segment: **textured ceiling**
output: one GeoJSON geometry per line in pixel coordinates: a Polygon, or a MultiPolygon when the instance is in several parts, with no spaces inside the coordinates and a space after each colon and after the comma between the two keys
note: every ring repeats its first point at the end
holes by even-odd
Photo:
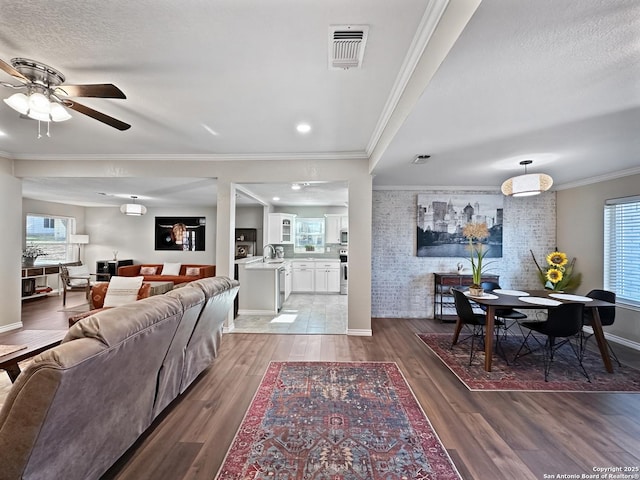
{"type": "MultiPolygon", "coordinates": [[[[0,0],[0,58],[7,61],[16,56],[36,59],[63,71],[69,83],[115,83],[128,95],[126,100],[85,99],[81,102],[133,125],[123,133],[76,113],[71,121],[52,125],[52,138],[35,140],[36,122],[22,119],[3,103],[0,107],[0,155],[10,158],[79,158],[88,160],[110,158],[274,158],[368,156],[376,146],[377,133],[390,112],[406,117],[375,163],[373,184],[378,188],[394,186],[495,188],[506,178],[521,171],[518,162],[526,157],[535,160],[530,171],[543,170],[553,176],[557,187],[640,170],[640,3],[635,0],[483,0],[433,78],[423,78],[416,101],[394,104],[394,85],[407,74],[405,60],[416,53],[426,11],[447,1],[407,0],[400,3],[383,0],[322,1],[274,0],[268,2],[227,0],[182,2],[165,0],[57,2],[0,0]],[[345,71],[327,69],[328,27],[333,24],[365,24],[371,26],[362,69],[345,71]],[[299,135],[294,128],[299,121],[309,121],[313,129],[309,135],[299,135]],[[409,164],[416,154],[431,154],[431,159],[423,166],[409,164]]],[[[0,81],[10,82],[12,78],[0,71],[0,81]]],[[[5,98],[12,91],[2,88],[5,98]]]]}

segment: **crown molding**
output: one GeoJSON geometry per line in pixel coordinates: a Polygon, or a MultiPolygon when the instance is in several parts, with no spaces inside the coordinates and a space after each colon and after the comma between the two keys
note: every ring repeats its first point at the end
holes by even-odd
{"type": "Polygon", "coordinates": [[[555,186],[554,190],[563,190],[580,187],[592,184],[616,179],[637,174],[640,174],[640,166],[615,172],[611,172],[604,175],[593,177],[566,183],[555,186]]]}
{"type": "Polygon", "coordinates": [[[444,186],[422,185],[374,185],[372,189],[375,191],[475,191],[488,192],[501,193],[499,188],[495,186],[444,186]]]}
{"type": "Polygon", "coordinates": [[[131,154],[64,154],[46,155],[30,154],[8,155],[7,159],[20,160],[67,161],[85,161],[89,160],[110,161],[118,160],[143,161],[155,161],[159,160],[170,161],[264,161],[287,160],[368,160],[366,153],[361,151],[349,151],[345,152],[294,153],[244,154],[131,154]]]}
{"type": "Polygon", "coordinates": [[[439,23],[440,20],[450,0],[438,0],[429,2],[401,67],[388,98],[367,146],[366,151],[369,157],[370,156],[381,137],[393,114],[417,66],[421,59],[423,53],[439,23]]]}

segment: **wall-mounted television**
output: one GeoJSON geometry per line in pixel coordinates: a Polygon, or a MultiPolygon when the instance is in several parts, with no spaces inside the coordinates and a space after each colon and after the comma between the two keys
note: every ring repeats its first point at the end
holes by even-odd
{"type": "Polygon", "coordinates": [[[205,237],[206,217],[155,217],[155,250],[205,251],[205,237]]]}

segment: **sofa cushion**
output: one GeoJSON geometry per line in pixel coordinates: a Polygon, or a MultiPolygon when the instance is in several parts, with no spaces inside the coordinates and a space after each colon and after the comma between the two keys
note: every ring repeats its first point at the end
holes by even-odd
{"type": "Polygon", "coordinates": [[[173,263],[165,262],[162,269],[161,275],[163,276],[170,275],[175,276],[180,275],[180,273],[181,263],[173,263]]]}
{"type": "Polygon", "coordinates": [[[103,307],[113,307],[137,301],[138,293],[142,285],[144,278],[143,276],[133,277],[124,277],[116,276],[111,278],[105,297],[103,307]]]}
{"type": "Polygon", "coordinates": [[[140,275],[156,275],[157,271],[157,267],[153,266],[141,266],[140,269],[140,275]]]}
{"type": "Polygon", "coordinates": [[[185,275],[190,276],[199,276],[200,274],[200,267],[187,267],[185,270],[185,275]]]}

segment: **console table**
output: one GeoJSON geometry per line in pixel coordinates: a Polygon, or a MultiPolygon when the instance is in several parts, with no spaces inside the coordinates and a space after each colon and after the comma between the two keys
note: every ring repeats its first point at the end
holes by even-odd
{"type": "MultiPolygon", "coordinates": [[[[32,267],[23,267],[21,271],[21,299],[34,298],[47,295],[54,290],[49,286],[48,277],[50,275],[58,275],[59,271],[58,265],[42,265],[44,266],[32,267]]],[[[59,291],[59,283],[57,287],[59,291]]]]}
{"type": "Polygon", "coordinates": [[[96,266],[96,281],[106,281],[108,282],[111,276],[116,276],[118,273],[118,269],[120,266],[133,265],[133,260],[129,259],[125,260],[101,260],[97,261],[96,266]]]}
{"type": "MultiPolygon", "coordinates": [[[[455,322],[457,318],[453,296],[451,292],[451,288],[470,286],[473,282],[472,275],[459,274],[455,273],[434,273],[434,318],[443,322],[455,322]]],[[[499,283],[499,275],[482,275],[482,281],[489,281],[499,283]]]]}

